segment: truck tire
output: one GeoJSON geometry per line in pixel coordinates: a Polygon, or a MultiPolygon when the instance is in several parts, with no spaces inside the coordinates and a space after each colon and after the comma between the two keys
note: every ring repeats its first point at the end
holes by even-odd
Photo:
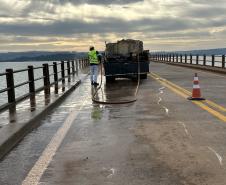
{"type": "Polygon", "coordinates": [[[147,79],[147,74],[140,74],[140,79],[147,79]]]}
{"type": "Polygon", "coordinates": [[[112,82],[116,81],[115,80],[115,77],[113,76],[106,76],[106,81],[107,83],[112,82]]]}

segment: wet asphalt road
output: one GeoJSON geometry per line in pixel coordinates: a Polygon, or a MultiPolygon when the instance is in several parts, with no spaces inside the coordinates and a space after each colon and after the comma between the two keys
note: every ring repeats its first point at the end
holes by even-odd
{"type": "MultiPolygon", "coordinates": [[[[72,124],[55,154],[41,177],[39,184],[74,185],[135,185],[139,184],[146,185],[193,185],[197,184],[204,185],[226,185],[226,166],[225,162],[226,152],[226,122],[215,117],[211,114],[169,89],[151,77],[143,81],[140,86],[137,103],[121,105],[96,105],[91,102],[91,87],[88,79],[76,90],[69,96],[63,104],[42,120],[43,124],[37,129],[26,137],[0,164],[0,185],[14,185],[21,184],[57,131],[63,124],[73,110],[77,116],[72,120],[72,124]]],[[[204,97],[226,108],[226,81],[224,76],[198,71],[202,89],[202,93],[204,97]]],[[[191,91],[194,70],[162,64],[151,63],[151,71],[168,80],[186,89],[191,91]]],[[[99,92],[98,97],[109,100],[131,99],[137,83],[126,80],[120,80],[110,86],[106,86],[99,92]]],[[[226,115],[223,111],[219,113],[226,115]]]]}

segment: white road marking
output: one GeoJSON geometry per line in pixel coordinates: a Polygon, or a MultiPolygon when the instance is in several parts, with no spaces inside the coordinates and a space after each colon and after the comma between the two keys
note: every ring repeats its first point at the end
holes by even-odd
{"type": "Polygon", "coordinates": [[[108,178],[112,178],[112,177],[115,173],[115,169],[113,168],[110,169],[111,173],[111,174],[106,177],[108,178]]]}
{"type": "Polygon", "coordinates": [[[169,114],[169,109],[167,107],[163,106],[162,106],[165,110],[167,117],[169,114]]]}
{"type": "MultiPolygon", "coordinates": [[[[159,87],[158,99],[159,97],[158,104],[159,106],[160,104],[160,102],[162,101],[162,97],[161,99],[160,94],[163,94],[164,93],[163,89],[164,91],[165,87],[161,87],[160,89],[159,87]]],[[[167,117],[169,114],[169,109],[166,107],[162,105],[161,105],[164,109],[166,113],[167,117]]]]}
{"type": "Polygon", "coordinates": [[[160,105],[160,103],[162,100],[161,96],[160,98],[159,96],[158,105],[160,105]]]}
{"type": "Polygon", "coordinates": [[[192,136],[188,131],[186,126],[185,123],[181,122],[178,123],[181,124],[184,128],[185,132],[188,137],[192,138],[192,136]]]}
{"type": "Polygon", "coordinates": [[[79,110],[74,110],[76,111],[71,112],[63,124],[61,128],[59,128],[55,135],[53,137],[50,142],[47,146],[38,160],[30,171],[25,179],[22,183],[22,185],[38,185],[41,178],[43,174],[49,165],[53,158],[57,150],[61,144],[66,135],[70,128],[73,122],[79,113],[79,111],[83,108],[87,101],[85,99],[83,103],[80,107],[79,110]]]}
{"type": "Polygon", "coordinates": [[[213,148],[209,147],[207,148],[214,153],[218,159],[221,166],[223,165],[222,160],[223,162],[223,159],[213,148]]]}
{"type": "Polygon", "coordinates": [[[163,94],[163,89],[164,91],[165,87],[161,87],[160,89],[159,87],[159,92],[160,90],[159,94],[163,94]]]}

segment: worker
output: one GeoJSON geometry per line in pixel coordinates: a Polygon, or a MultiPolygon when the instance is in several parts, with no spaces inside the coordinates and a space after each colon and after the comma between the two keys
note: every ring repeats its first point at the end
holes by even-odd
{"type": "Polygon", "coordinates": [[[99,63],[99,62],[96,50],[95,51],[94,46],[90,46],[90,50],[88,54],[88,55],[90,66],[91,85],[97,86],[100,84],[98,83],[97,82],[98,71],[99,65],[98,67],[99,63]]]}

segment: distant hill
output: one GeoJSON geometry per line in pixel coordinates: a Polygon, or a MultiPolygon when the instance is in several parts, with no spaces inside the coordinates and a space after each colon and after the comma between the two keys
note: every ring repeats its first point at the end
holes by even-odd
{"type": "Polygon", "coordinates": [[[68,60],[72,60],[76,58],[83,58],[87,56],[87,53],[85,52],[54,52],[36,51],[33,51],[29,52],[16,52],[0,53],[0,62],[6,61],[5,62],[24,61],[53,61],[68,60]]]}
{"type": "Polygon", "coordinates": [[[182,51],[180,51],[180,53],[191,54],[196,55],[200,54],[198,55],[205,55],[203,54],[210,55],[222,55],[226,54],[226,48],[216,48],[218,49],[214,49],[198,50],[182,51]]]}
{"type": "Polygon", "coordinates": [[[174,53],[185,54],[200,55],[205,55],[203,54],[208,55],[226,55],[226,48],[216,48],[218,49],[213,49],[197,50],[181,51],[164,52],[156,52],[159,53],[174,53]]]}

